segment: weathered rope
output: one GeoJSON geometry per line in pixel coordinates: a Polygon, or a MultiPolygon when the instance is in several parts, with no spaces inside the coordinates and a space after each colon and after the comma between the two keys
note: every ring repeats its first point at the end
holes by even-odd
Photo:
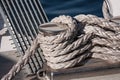
{"type": "Polygon", "coordinates": [[[84,16],[86,15],[79,15],[74,17],[79,21],[87,24],[84,28],[85,33],[91,33],[91,32],[95,35],[97,36],[92,39],[93,46],[94,44],[93,49],[92,49],[89,51],[93,53],[93,56],[92,57],[103,59],[108,61],[112,63],[115,63],[120,62],[120,55],[119,57],[120,51],[119,53],[120,49],[119,45],[120,41],[119,43],[120,37],[119,39],[120,35],[120,25],[119,25],[116,23],[110,22],[102,18],[98,18],[97,16],[90,15],[84,16]],[[104,46],[105,48],[102,47],[104,46]]]}
{"type": "Polygon", "coordinates": [[[46,32],[40,28],[40,31],[37,37],[33,42],[32,46],[26,51],[24,56],[18,61],[16,65],[14,65],[7,75],[6,75],[1,79],[4,80],[10,80],[15,74],[19,72],[22,67],[27,63],[30,57],[31,56],[35,53],[35,49],[38,47],[40,47],[42,49],[44,57],[45,57],[47,65],[51,68],[54,69],[63,69],[73,67],[79,64],[79,65],[83,63],[86,58],[91,57],[103,59],[108,61],[114,63],[120,62],[120,45],[119,47],[120,41],[119,43],[120,37],[120,28],[118,24],[111,22],[108,21],[108,20],[91,15],[78,15],[73,18],[69,16],[61,16],[54,18],[51,22],[55,24],[61,24],[62,27],[60,28],[66,27],[64,31],[58,33],[52,34],[48,31],[49,32],[46,32]]]}
{"type": "Polygon", "coordinates": [[[85,54],[82,53],[86,51],[93,45],[89,44],[88,43],[89,39],[92,37],[92,33],[90,34],[81,35],[79,39],[78,37],[79,37],[80,34],[78,34],[82,26],[80,27],[78,27],[77,21],[73,18],[69,16],[61,16],[54,18],[51,22],[59,24],[63,24],[68,25],[68,29],[65,31],[57,35],[51,36],[45,36],[41,34],[45,34],[41,32],[39,40],[41,44],[40,44],[42,51],[43,49],[43,54],[45,57],[45,58],[47,61],[48,66],[49,66],[53,69],[62,69],[75,66],[76,64],[80,63],[84,59],[88,57],[89,57],[90,54],[87,53],[85,54]],[[57,44],[62,46],[57,46],[57,49],[50,46],[53,46],[55,43],[55,45],[57,44]],[[64,41],[66,43],[67,41],[67,45],[63,48],[64,41]],[[55,39],[51,41],[50,38],[55,39]],[[79,58],[74,58],[77,56],[79,58]],[[76,39],[77,37],[77,40],[74,39],[76,39]]]}
{"type": "Polygon", "coordinates": [[[11,80],[13,76],[15,76],[22,68],[24,66],[27,64],[30,58],[35,52],[35,50],[36,50],[38,46],[38,42],[37,37],[33,42],[31,47],[26,50],[25,55],[18,60],[18,61],[10,70],[1,80],[11,80]]]}
{"type": "Polygon", "coordinates": [[[51,56],[51,57],[54,57],[54,56],[60,56],[60,55],[64,55],[64,54],[68,53],[78,48],[80,44],[82,46],[82,45],[85,45],[87,42],[91,38],[92,34],[81,35],[81,36],[78,36],[78,39],[72,43],[68,45],[67,41],[64,42],[65,43],[55,44],[53,45],[52,43],[51,45],[47,45],[47,44],[46,45],[45,44],[41,44],[41,48],[44,48],[45,51],[44,51],[45,53],[44,54],[45,56],[51,56]],[[49,52],[49,51],[51,51],[49,52]],[[48,49],[49,49],[49,50],[48,49]],[[50,54],[49,54],[50,53],[50,54]]]}
{"type": "Polygon", "coordinates": [[[120,30],[119,25],[113,22],[111,22],[106,19],[102,18],[98,18],[97,16],[93,15],[86,15],[88,16],[84,15],[78,15],[74,17],[79,21],[79,22],[87,24],[92,25],[92,26],[97,25],[102,28],[106,30],[113,31],[117,33],[119,33],[120,30]]]}
{"type": "Polygon", "coordinates": [[[119,47],[120,43],[119,41],[113,41],[109,39],[106,39],[98,37],[93,39],[92,40],[93,45],[99,45],[104,46],[115,49],[120,49],[120,45],[119,47]]]}

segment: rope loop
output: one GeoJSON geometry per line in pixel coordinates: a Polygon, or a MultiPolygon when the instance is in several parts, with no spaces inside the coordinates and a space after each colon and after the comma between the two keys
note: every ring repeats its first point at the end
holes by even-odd
{"type": "Polygon", "coordinates": [[[10,80],[14,76],[21,70],[24,65],[26,65],[31,56],[35,54],[35,51],[39,46],[42,50],[42,52],[46,61],[47,66],[48,66],[52,69],[56,69],[54,70],[61,69],[65,69],[69,68],[74,67],[77,65],[83,65],[83,63],[85,63],[87,59],[92,57],[95,58],[99,58],[107,61],[111,63],[120,63],[120,25],[117,24],[117,23],[109,21],[107,19],[96,17],[98,16],[90,15],[78,15],[73,18],[69,16],[62,15],[51,20],[51,22],[49,23],[44,24],[40,26],[40,30],[38,34],[36,39],[33,41],[32,46],[31,46],[26,50],[25,54],[12,68],[9,72],[9,73],[4,76],[1,80],[10,80]]]}

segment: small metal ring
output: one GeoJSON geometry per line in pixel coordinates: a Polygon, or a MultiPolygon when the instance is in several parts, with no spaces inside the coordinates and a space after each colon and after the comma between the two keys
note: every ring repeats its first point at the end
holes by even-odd
{"type": "Polygon", "coordinates": [[[44,80],[46,75],[46,74],[45,70],[42,69],[38,71],[37,74],[37,78],[41,80],[44,80]]]}

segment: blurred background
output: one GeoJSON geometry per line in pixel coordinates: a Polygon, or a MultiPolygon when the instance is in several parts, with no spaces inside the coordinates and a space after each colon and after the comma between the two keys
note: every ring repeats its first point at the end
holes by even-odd
{"type": "Polygon", "coordinates": [[[100,17],[103,17],[102,13],[102,9],[103,1],[105,0],[41,0],[41,4],[42,4],[45,11],[49,19],[50,20],[55,17],[61,15],[67,15],[74,16],[80,14],[91,14],[96,15],[100,17]]]}

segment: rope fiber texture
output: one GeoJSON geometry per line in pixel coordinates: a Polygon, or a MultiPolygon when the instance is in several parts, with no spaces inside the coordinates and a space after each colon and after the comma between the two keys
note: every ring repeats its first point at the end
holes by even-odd
{"type": "Polygon", "coordinates": [[[99,58],[107,61],[111,63],[119,63],[120,61],[120,32],[120,27],[117,23],[111,22],[105,19],[92,15],[78,15],[73,18],[69,16],[63,16],[65,15],[57,17],[53,19],[52,19],[50,23],[57,24],[63,26],[60,28],[66,28],[63,31],[56,33],[49,31],[41,29],[41,27],[40,26],[40,31],[38,35],[34,41],[33,42],[32,47],[31,45],[25,53],[25,54],[12,68],[9,72],[9,73],[5,75],[2,79],[3,80],[11,80],[11,78],[15,76],[15,74],[19,72],[22,67],[27,63],[31,55],[32,56],[35,52],[36,48],[39,47],[42,49],[43,54],[46,61],[47,66],[48,66],[53,69],[64,69],[76,66],[77,64],[82,65],[84,61],[88,58],[94,57],[95,58],[99,58]]]}

